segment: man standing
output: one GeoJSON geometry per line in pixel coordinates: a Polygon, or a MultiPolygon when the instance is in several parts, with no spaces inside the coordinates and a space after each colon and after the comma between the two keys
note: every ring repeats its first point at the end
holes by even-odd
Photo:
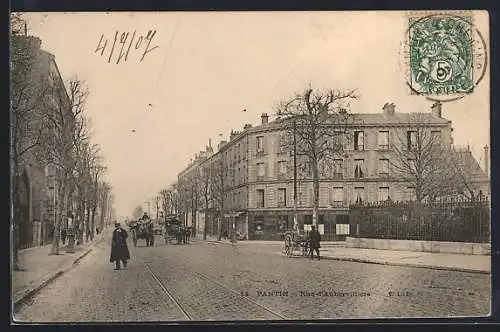
{"type": "Polygon", "coordinates": [[[61,231],[61,236],[62,244],[65,245],[67,234],[66,228],[63,228],[61,231]]]}
{"type": "Polygon", "coordinates": [[[112,241],[110,261],[111,263],[115,262],[116,264],[115,270],[120,270],[120,262],[123,262],[124,267],[127,268],[127,260],[130,259],[130,256],[126,240],[128,236],[127,232],[121,227],[120,223],[115,222],[115,229],[112,236],[112,241]]]}
{"type": "Polygon", "coordinates": [[[309,238],[311,254],[311,258],[312,260],[314,256],[314,252],[315,250],[318,257],[318,260],[320,260],[319,250],[320,246],[321,236],[319,232],[313,224],[311,232],[310,230],[309,237],[309,238]]]}

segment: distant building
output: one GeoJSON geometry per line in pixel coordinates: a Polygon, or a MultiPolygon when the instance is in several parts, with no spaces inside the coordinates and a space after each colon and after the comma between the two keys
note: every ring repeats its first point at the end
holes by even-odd
{"type": "MultiPolygon", "coordinates": [[[[234,221],[236,230],[252,239],[279,239],[281,234],[293,227],[293,183],[293,156],[281,141],[285,139],[283,121],[269,121],[268,114],[262,114],[260,126],[246,125],[241,133],[232,131],[229,142],[223,141],[219,144],[217,153],[197,157],[178,177],[179,187],[186,189],[180,197],[180,207],[186,214],[197,215],[199,220],[208,223],[207,230],[209,235],[217,236],[219,232],[229,231],[234,221]],[[209,193],[211,197],[223,194],[223,212],[217,199],[211,199],[209,205],[203,204],[203,197],[197,196],[198,204],[190,194],[194,186],[194,182],[199,183],[208,172],[212,174],[209,181],[218,183],[211,184],[209,193]]],[[[355,120],[348,130],[354,139],[345,142],[343,156],[331,161],[320,176],[318,227],[327,239],[339,239],[344,225],[349,223],[348,209],[350,204],[358,202],[373,202],[389,200],[400,201],[412,200],[414,189],[408,183],[392,174],[391,161],[394,156],[393,146],[401,143],[400,136],[409,142],[413,139],[412,130],[414,119],[419,119],[442,144],[451,147],[453,143],[451,121],[441,117],[441,104],[435,104],[431,113],[397,113],[394,104],[386,104],[381,113],[370,113],[352,114],[355,120]]],[[[302,161],[298,166],[298,204],[297,208],[299,228],[303,229],[312,223],[313,190],[311,169],[302,161]]],[[[485,190],[489,185],[489,180],[469,152],[467,163],[476,163],[476,177],[485,190]]]]}

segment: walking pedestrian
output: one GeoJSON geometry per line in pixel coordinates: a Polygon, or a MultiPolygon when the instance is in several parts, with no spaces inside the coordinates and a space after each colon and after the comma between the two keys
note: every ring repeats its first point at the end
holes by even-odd
{"type": "Polygon", "coordinates": [[[311,227],[312,229],[309,234],[309,238],[311,255],[311,259],[315,258],[314,257],[314,252],[315,250],[318,257],[318,260],[320,260],[320,256],[319,251],[320,246],[321,236],[319,232],[314,225],[311,227]]]}
{"type": "Polygon", "coordinates": [[[115,262],[115,270],[120,270],[120,262],[122,262],[125,269],[127,266],[127,262],[130,258],[130,256],[126,240],[128,236],[127,232],[121,227],[120,223],[115,222],[115,230],[113,231],[110,261],[111,263],[115,262]]]}
{"type": "Polygon", "coordinates": [[[67,232],[65,228],[64,227],[61,231],[61,236],[62,244],[65,245],[67,234],[67,232]]]}

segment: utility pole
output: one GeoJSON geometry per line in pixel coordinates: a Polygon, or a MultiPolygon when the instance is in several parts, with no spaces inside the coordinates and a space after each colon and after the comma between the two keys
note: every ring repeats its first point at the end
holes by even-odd
{"type": "Polygon", "coordinates": [[[297,208],[297,164],[296,166],[297,160],[297,153],[296,132],[296,121],[294,118],[293,123],[293,158],[294,180],[294,190],[293,195],[294,199],[293,212],[293,220],[294,224],[293,227],[295,232],[299,233],[298,225],[297,208]]]}

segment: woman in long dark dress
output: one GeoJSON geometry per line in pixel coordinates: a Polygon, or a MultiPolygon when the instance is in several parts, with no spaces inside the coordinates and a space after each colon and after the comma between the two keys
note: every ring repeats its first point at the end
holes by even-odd
{"type": "Polygon", "coordinates": [[[110,261],[111,263],[115,262],[116,265],[115,270],[120,270],[120,262],[123,262],[123,265],[126,269],[127,265],[127,262],[130,258],[130,256],[126,240],[128,236],[127,232],[123,229],[119,223],[115,223],[115,229],[113,232],[112,240],[110,261]]]}

